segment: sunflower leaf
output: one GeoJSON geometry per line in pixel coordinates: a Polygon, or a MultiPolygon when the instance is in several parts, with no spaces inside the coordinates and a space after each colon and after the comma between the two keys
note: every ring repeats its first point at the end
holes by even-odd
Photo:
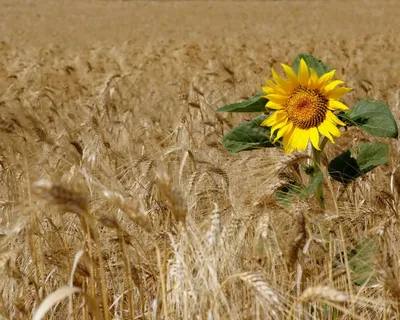
{"type": "Polygon", "coordinates": [[[260,127],[261,123],[269,116],[258,116],[250,121],[241,124],[235,127],[224,136],[222,140],[225,148],[227,149],[229,153],[233,154],[237,153],[241,151],[249,150],[266,147],[267,148],[274,147],[278,144],[273,144],[270,139],[270,127],[260,127]]]}
{"type": "Polygon", "coordinates": [[[374,239],[370,238],[365,238],[352,249],[348,253],[349,262],[349,266],[352,272],[352,281],[356,284],[360,286],[366,284],[370,286],[376,284],[376,270],[374,266],[374,262],[378,253],[378,248],[376,243],[374,239]]]}
{"type": "Polygon", "coordinates": [[[294,65],[294,70],[297,75],[301,59],[305,60],[305,63],[306,61],[308,67],[314,69],[317,74],[319,77],[333,70],[333,69],[329,67],[324,63],[320,60],[311,55],[307,54],[300,54],[295,58],[294,65]]]}
{"type": "Polygon", "coordinates": [[[303,185],[293,181],[292,180],[289,184],[279,189],[275,192],[275,199],[278,203],[284,207],[290,207],[293,201],[293,198],[297,196],[303,200],[307,198],[307,188],[303,185]]]}
{"type": "Polygon", "coordinates": [[[349,183],[357,178],[362,175],[362,173],[355,158],[351,157],[351,150],[348,150],[338,156],[331,161],[328,166],[328,173],[333,179],[345,184],[349,183]]]}
{"type": "Polygon", "coordinates": [[[264,97],[266,93],[262,92],[259,92],[253,97],[247,100],[242,101],[237,103],[226,105],[216,110],[216,112],[262,112],[266,111],[266,104],[269,100],[264,97]]]}
{"type": "Polygon", "coordinates": [[[372,170],[379,165],[387,163],[388,159],[389,146],[386,143],[378,142],[377,143],[365,144],[361,144],[357,147],[348,150],[338,156],[331,161],[328,166],[328,174],[334,179],[342,183],[347,184],[353,181],[364,174],[372,170]]]}
{"type": "Polygon", "coordinates": [[[389,146],[388,144],[381,142],[370,144],[362,144],[359,146],[357,162],[362,172],[365,173],[370,171],[379,165],[386,164],[388,160],[389,146]]]}
{"type": "Polygon", "coordinates": [[[310,197],[322,182],[324,178],[323,174],[320,170],[319,172],[315,173],[313,177],[310,185],[306,188],[307,194],[310,197]]]}
{"type": "Polygon", "coordinates": [[[380,101],[370,99],[366,99],[357,103],[352,109],[339,115],[340,118],[344,120],[344,122],[350,125],[354,125],[374,136],[397,138],[398,136],[398,128],[396,120],[387,105],[380,101]]]}

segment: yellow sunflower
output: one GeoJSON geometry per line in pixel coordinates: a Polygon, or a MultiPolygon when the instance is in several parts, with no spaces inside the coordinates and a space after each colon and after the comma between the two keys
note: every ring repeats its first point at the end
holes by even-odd
{"type": "Polygon", "coordinates": [[[320,134],[326,137],[334,144],[333,136],[340,137],[340,132],[336,125],[346,125],[336,117],[332,111],[339,110],[348,110],[347,106],[337,100],[345,95],[352,88],[340,87],[336,87],[344,82],[340,80],[331,81],[335,73],[335,69],[319,77],[313,68],[308,67],[305,61],[301,59],[297,76],[292,68],[284,64],[282,66],[288,79],[281,78],[272,68],[272,74],[275,81],[267,80],[268,86],[262,88],[266,95],[265,97],[269,100],[265,107],[277,110],[269,117],[263,121],[262,126],[271,126],[271,138],[276,130],[277,134],[274,143],[283,136],[283,146],[286,153],[292,152],[296,150],[303,151],[307,148],[308,142],[311,140],[312,145],[319,151],[319,136],[320,134]]]}

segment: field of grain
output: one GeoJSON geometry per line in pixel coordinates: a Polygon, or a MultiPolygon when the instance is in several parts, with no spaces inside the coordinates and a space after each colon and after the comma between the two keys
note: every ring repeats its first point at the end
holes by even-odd
{"type": "MultiPolygon", "coordinates": [[[[271,66],[280,71],[280,62],[291,64],[298,53],[310,53],[337,69],[337,77],[354,89],[344,100],[350,107],[359,100],[372,97],[384,101],[398,120],[400,115],[399,2],[395,1],[186,1],[51,1],[1,0],[0,17],[0,319],[296,319],[398,319],[400,315],[400,239],[398,195],[400,188],[400,148],[397,140],[380,139],[390,144],[390,161],[347,187],[328,179],[325,185],[326,211],[319,210],[316,200],[294,199],[292,206],[283,207],[275,201],[274,191],[293,176],[295,165],[303,160],[301,155],[284,155],[281,151],[268,149],[229,155],[220,139],[231,128],[255,115],[215,113],[220,106],[253,96],[271,76],[271,66]],[[367,253],[360,254],[359,246],[365,246],[367,253]]],[[[371,138],[351,127],[327,151],[328,158],[371,138]]]]}

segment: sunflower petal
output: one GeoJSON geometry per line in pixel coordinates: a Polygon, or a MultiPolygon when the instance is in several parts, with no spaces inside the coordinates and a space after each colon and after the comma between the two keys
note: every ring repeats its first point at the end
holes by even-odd
{"type": "Polygon", "coordinates": [[[280,104],[276,103],[272,101],[268,101],[266,105],[266,107],[271,109],[275,109],[280,110],[278,109],[283,109],[283,106],[280,104]]]}
{"type": "Polygon", "coordinates": [[[334,123],[330,122],[328,122],[327,125],[329,130],[331,134],[332,135],[336,137],[339,137],[340,135],[340,131],[334,123]]]}
{"type": "Polygon", "coordinates": [[[340,136],[340,132],[336,125],[333,123],[332,123],[330,119],[325,119],[325,121],[318,127],[318,131],[319,130],[321,126],[332,135],[336,137],[338,137],[340,136]]]}
{"type": "Polygon", "coordinates": [[[333,77],[336,71],[337,70],[333,70],[321,76],[318,81],[318,85],[317,89],[321,90],[322,89],[326,86],[327,83],[329,83],[333,77]]]}
{"type": "Polygon", "coordinates": [[[268,85],[272,88],[274,89],[275,93],[281,94],[284,95],[288,93],[282,88],[277,85],[272,81],[271,80],[267,80],[268,85]]]}
{"type": "Polygon", "coordinates": [[[290,134],[289,139],[287,142],[287,146],[288,150],[295,151],[297,147],[297,143],[299,135],[299,129],[295,127],[291,130],[290,134]]]}
{"type": "Polygon", "coordinates": [[[277,134],[273,142],[274,143],[279,140],[282,136],[286,136],[290,131],[293,127],[293,123],[291,122],[287,122],[277,133],[277,134]]]}
{"type": "Polygon", "coordinates": [[[323,135],[329,139],[332,143],[335,143],[332,136],[327,128],[326,129],[325,123],[328,122],[329,122],[329,120],[325,120],[323,123],[318,126],[318,131],[323,135]]]}
{"type": "Polygon", "coordinates": [[[336,88],[331,91],[327,94],[327,98],[336,100],[341,98],[342,97],[348,92],[352,90],[352,88],[340,87],[342,88],[336,88]]]}
{"type": "Polygon", "coordinates": [[[344,83],[344,81],[340,80],[337,80],[333,81],[326,85],[323,89],[324,92],[327,93],[331,92],[335,87],[339,85],[344,83]]]}
{"type": "Polygon", "coordinates": [[[305,87],[308,85],[309,79],[309,70],[307,65],[304,59],[301,59],[298,72],[298,78],[299,84],[305,87]]]}
{"type": "Polygon", "coordinates": [[[310,78],[309,80],[308,87],[313,90],[317,88],[318,83],[318,79],[319,79],[317,74],[314,69],[310,68],[309,67],[310,73],[310,78]]]}
{"type": "Polygon", "coordinates": [[[349,109],[346,105],[341,102],[336,100],[330,99],[328,102],[328,108],[331,110],[347,110],[349,109]]]}
{"type": "Polygon", "coordinates": [[[261,123],[261,126],[272,126],[281,121],[282,121],[283,117],[287,116],[285,115],[287,114],[283,111],[276,111],[273,113],[261,123]]]}
{"type": "Polygon", "coordinates": [[[285,126],[287,122],[288,118],[286,117],[282,117],[284,118],[278,118],[277,123],[271,127],[271,139],[275,131],[285,126]]]}
{"type": "Polygon", "coordinates": [[[300,129],[295,127],[291,133],[291,135],[288,141],[287,142],[287,148],[291,150],[296,150],[303,151],[306,149],[309,139],[309,135],[307,130],[300,129]]]}
{"type": "Polygon", "coordinates": [[[277,94],[269,94],[268,96],[267,94],[267,99],[268,99],[273,102],[281,105],[285,105],[288,99],[288,96],[277,94]]]}
{"type": "Polygon", "coordinates": [[[281,64],[281,65],[283,68],[288,79],[292,84],[294,88],[299,86],[298,78],[293,69],[289,66],[285,64],[281,64]]]}
{"type": "Polygon", "coordinates": [[[283,136],[283,145],[285,153],[290,153],[294,151],[295,150],[291,144],[290,143],[295,132],[295,128],[293,127],[292,126],[291,130],[286,133],[287,134],[283,136]]]}
{"type": "Polygon", "coordinates": [[[346,126],[347,125],[343,122],[335,115],[330,111],[328,110],[326,115],[326,119],[330,120],[332,123],[337,124],[342,126],[346,126]]]}
{"type": "Polygon", "coordinates": [[[306,130],[300,129],[299,139],[297,149],[300,151],[305,151],[308,145],[308,143],[310,139],[310,130],[306,130]]]}
{"type": "Polygon", "coordinates": [[[276,91],[272,88],[268,86],[263,86],[265,87],[262,87],[263,92],[265,92],[267,94],[274,94],[275,92],[276,91]]]}
{"type": "Polygon", "coordinates": [[[315,149],[320,150],[319,145],[319,133],[316,127],[314,127],[309,130],[310,131],[309,133],[311,142],[315,149]]]}
{"type": "Polygon", "coordinates": [[[285,92],[291,92],[292,88],[292,85],[286,80],[282,78],[277,74],[273,68],[272,69],[272,74],[275,81],[278,86],[284,89],[285,92]]]}

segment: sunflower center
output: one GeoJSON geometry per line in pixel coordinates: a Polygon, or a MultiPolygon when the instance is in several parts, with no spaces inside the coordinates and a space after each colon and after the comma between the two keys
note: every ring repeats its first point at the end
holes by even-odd
{"type": "Polygon", "coordinates": [[[326,114],[328,107],[328,100],[320,91],[307,88],[300,86],[290,95],[287,101],[286,108],[289,120],[291,120],[296,127],[303,129],[308,129],[319,126],[325,119],[326,114]]]}

